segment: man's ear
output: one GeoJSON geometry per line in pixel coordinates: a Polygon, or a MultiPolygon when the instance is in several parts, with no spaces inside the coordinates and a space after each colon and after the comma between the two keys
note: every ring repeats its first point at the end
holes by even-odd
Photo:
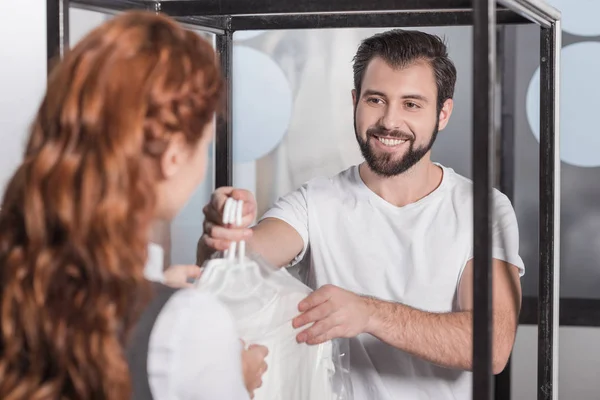
{"type": "Polygon", "coordinates": [[[357,93],[356,89],[352,89],[351,94],[352,92],[352,97],[353,107],[356,108],[358,99],[357,97],[357,93]]]}
{"type": "Polygon", "coordinates": [[[447,99],[444,103],[439,115],[439,130],[443,130],[447,125],[448,123],[453,110],[453,99],[447,99]]]}
{"type": "Polygon", "coordinates": [[[185,141],[181,135],[175,135],[170,141],[160,160],[160,172],[163,179],[169,179],[176,175],[182,164],[183,158],[185,155],[185,141]]]}

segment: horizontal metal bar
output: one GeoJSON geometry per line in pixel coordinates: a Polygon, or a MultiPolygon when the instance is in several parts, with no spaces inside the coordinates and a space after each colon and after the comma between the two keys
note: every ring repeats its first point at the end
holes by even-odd
{"type": "Polygon", "coordinates": [[[210,33],[217,34],[224,34],[228,30],[230,23],[226,17],[217,16],[209,17],[195,17],[175,17],[176,20],[185,25],[187,28],[199,30],[210,33]]]}
{"type": "MultiPolygon", "coordinates": [[[[586,298],[564,298],[560,298],[559,309],[559,326],[590,327],[600,327],[600,299],[586,298]]],[[[537,326],[538,322],[538,301],[537,297],[529,296],[524,296],[522,301],[521,312],[519,318],[519,324],[524,325],[532,325],[537,326]]]]}
{"type": "MultiPolygon", "coordinates": [[[[332,14],[271,15],[265,16],[233,16],[231,29],[235,31],[240,30],[263,30],[343,28],[401,27],[444,26],[458,26],[473,25],[472,10],[453,10],[449,11],[428,11],[360,14],[354,13],[332,14]]],[[[497,24],[528,24],[529,20],[509,10],[497,10],[497,24]]]]}
{"type": "Polygon", "coordinates": [[[166,0],[159,3],[162,11],[170,15],[178,15],[182,16],[193,15],[232,15],[288,14],[311,13],[378,12],[385,11],[451,9],[471,9],[471,0],[382,0],[367,2],[363,0],[296,0],[292,1],[274,0],[166,0]]]}
{"type": "Polygon", "coordinates": [[[498,3],[545,28],[550,28],[552,24],[561,19],[561,13],[555,8],[545,2],[538,0],[498,0],[498,3]]]}
{"type": "Polygon", "coordinates": [[[156,6],[155,2],[130,0],[71,0],[70,4],[71,7],[110,14],[114,14],[116,12],[139,9],[137,10],[150,10],[154,11],[156,6]]]}
{"type": "MultiPolygon", "coordinates": [[[[122,11],[133,9],[142,9],[158,11],[174,16],[188,17],[193,16],[209,17],[214,16],[272,16],[280,14],[287,15],[336,13],[334,14],[352,13],[363,14],[389,12],[408,12],[437,11],[441,12],[463,10],[471,10],[472,4],[470,0],[404,0],[400,3],[396,0],[380,0],[371,2],[367,5],[363,0],[297,0],[293,1],[271,0],[113,0],[75,0],[72,2],[80,8],[85,8],[103,12],[122,11]]],[[[561,14],[558,10],[540,0],[497,0],[498,3],[526,18],[545,27],[549,27],[551,23],[560,19],[561,14]]],[[[355,23],[350,26],[358,27],[355,23]]]]}
{"type": "MultiPolygon", "coordinates": [[[[143,10],[156,11],[153,5],[145,5],[140,2],[130,1],[126,1],[127,4],[120,4],[122,1],[110,1],[106,2],[103,0],[71,0],[70,7],[74,8],[103,13],[111,15],[115,15],[128,10],[143,10]]],[[[189,29],[200,30],[208,33],[217,34],[224,34],[228,28],[229,24],[226,17],[217,16],[209,17],[200,17],[195,16],[191,17],[175,17],[173,18],[189,29]]]]}

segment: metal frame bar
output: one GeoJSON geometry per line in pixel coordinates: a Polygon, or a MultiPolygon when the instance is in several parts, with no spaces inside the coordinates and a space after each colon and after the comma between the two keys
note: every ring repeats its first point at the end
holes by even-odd
{"type": "MultiPolygon", "coordinates": [[[[160,4],[152,4],[148,5],[134,0],[70,0],[70,7],[91,11],[104,13],[113,15],[124,11],[133,9],[138,10],[152,11],[159,12],[160,4]]],[[[188,16],[186,17],[173,17],[179,22],[190,29],[199,30],[209,33],[216,34],[224,34],[226,30],[230,29],[230,18],[220,16],[214,17],[188,16]]]]}
{"type": "Polygon", "coordinates": [[[525,17],[544,28],[549,28],[554,22],[559,21],[561,17],[561,13],[550,5],[540,0],[498,0],[498,3],[525,17]]]}
{"type": "Polygon", "coordinates": [[[430,10],[471,9],[471,0],[405,0],[401,1],[393,0],[380,0],[371,2],[340,0],[330,0],[326,1],[316,0],[297,0],[293,1],[267,0],[204,0],[200,1],[178,0],[161,1],[163,12],[173,15],[229,15],[286,14],[329,13],[366,12],[407,10],[430,10]]]}
{"type": "MultiPolygon", "coordinates": [[[[497,42],[497,62],[499,66],[496,74],[500,87],[500,133],[497,143],[499,143],[499,163],[500,167],[498,177],[499,190],[507,196],[511,202],[514,202],[515,180],[515,125],[516,61],[516,28],[511,26],[498,27],[497,42]]],[[[509,359],[505,369],[495,377],[494,396],[495,400],[511,400],[511,359],[509,359]]]]}
{"type": "MultiPolygon", "coordinates": [[[[561,297],[559,311],[559,326],[585,327],[600,327],[600,299],[584,298],[569,298],[561,297]]],[[[526,296],[523,299],[523,305],[519,323],[522,325],[538,325],[538,297],[526,296]]]]}
{"type": "MultiPolygon", "coordinates": [[[[366,14],[379,12],[418,11],[434,10],[439,13],[472,10],[472,0],[404,0],[400,2],[396,0],[380,0],[367,4],[359,0],[330,0],[326,1],[316,0],[298,0],[291,2],[276,0],[146,0],[76,0],[80,5],[88,4],[103,9],[123,10],[133,8],[155,10],[174,16],[211,16],[274,15],[278,14],[299,15],[316,14],[347,13],[366,14]]],[[[560,20],[560,13],[555,8],[540,0],[497,0],[501,5],[544,27],[548,27],[555,21],[560,20]]]]}
{"type": "Polygon", "coordinates": [[[560,209],[559,104],[559,88],[561,31],[560,22],[557,21],[548,28],[542,28],[541,35],[540,64],[540,177],[539,187],[540,217],[539,235],[540,247],[538,321],[538,400],[558,399],[558,357],[559,289],[560,209]]]}
{"type": "MultiPolygon", "coordinates": [[[[380,0],[366,5],[362,0],[297,0],[293,2],[277,0],[71,0],[72,5],[100,11],[124,11],[133,8],[165,13],[187,24],[216,33],[216,45],[227,86],[224,112],[217,120],[217,137],[215,147],[216,187],[232,184],[232,84],[233,30],[252,29],[293,29],[359,27],[465,25],[474,25],[473,142],[474,286],[473,345],[473,399],[490,399],[492,395],[492,333],[491,220],[495,115],[496,27],[498,23],[514,24],[531,21],[542,27],[541,53],[542,65],[541,69],[540,212],[540,275],[539,322],[538,399],[557,399],[558,326],[559,248],[560,175],[558,120],[560,25],[560,12],[540,0],[380,0]]],[[[48,14],[48,58],[63,54],[68,45],[68,0],[47,0],[48,14]]],[[[509,138],[503,138],[502,147],[510,145],[509,138]]],[[[503,186],[511,179],[504,175],[503,186]]],[[[502,157],[504,168],[509,160],[502,157]]]]}
{"type": "Polygon", "coordinates": [[[218,117],[216,129],[215,150],[215,187],[232,186],[233,182],[233,162],[232,117],[232,94],[233,78],[232,74],[233,68],[233,31],[228,31],[221,35],[216,35],[216,50],[220,58],[221,69],[226,85],[226,92],[224,100],[224,109],[222,114],[218,117]]]}
{"type": "Polygon", "coordinates": [[[496,67],[496,41],[495,0],[473,0],[473,113],[472,148],[473,202],[473,267],[474,271],[473,282],[473,393],[473,399],[491,399],[493,386],[492,375],[492,339],[493,335],[492,314],[492,287],[491,218],[493,207],[492,189],[493,175],[493,156],[495,125],[496,67]]]}
{"type": "Polygon", "coordinates": [[[47,69],[48,73],[52,70],[54,63],[61,58],[69,47],[69,8],[70,4],[69,0],[47,0],[46,6],[47,10],[47,69]]]}
{"type": "MultiPolygon", "coordinates": [[[[131,10],[136,10],[157,11],[159,4],[159,2],[139,0],[71,0],[71,5],[78,8],[110,14],[131,10]]],[[[50,2],[54,0],[46,0],[50,2]]]]}
{"type": "MultiPolygon", "coordinates": [[[[326,14],[280,15],[236,16],[232,17],[232,30],[266,30],[289,29],[319,29],[342,28],[371,28],[396,27],[400,26],[404,27],[445,26],[472,26],[473,19],[471,10],[458,10],[443,12],[421,10],[419,11],[396,12],[360,14],[354,13],[326,14]]],[[[529,20],[507,9],[497,10],[497,20],[499,24],[522,24],[529,23],[529,20]]]]}

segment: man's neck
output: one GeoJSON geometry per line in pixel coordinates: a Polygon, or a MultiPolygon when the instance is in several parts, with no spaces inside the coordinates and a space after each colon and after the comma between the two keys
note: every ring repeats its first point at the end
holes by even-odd
{"type": "Polygon", "coordinates": [[[363,181],[368,188],[389,203],[398,207],[402,207],[415,202],[426,196],[435,190],[440,184],[442,179],[443,173],[442,169],[431,161],[428,157],[425,157],[410,169],[399,175],[391,177],[383,177],[372,171],[366,162],[362,163],[359,168],[360,175],[363,181]]]}

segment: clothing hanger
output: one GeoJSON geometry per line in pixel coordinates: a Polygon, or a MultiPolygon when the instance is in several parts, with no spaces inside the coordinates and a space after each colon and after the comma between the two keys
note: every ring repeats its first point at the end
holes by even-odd
{"type": "MultiPolygon", "coordinates": [[[[226,201],[223,214],[223,223],[226,225],[230,224],[238,227],[242,225],[243,201],[241,200],[236,200],[230,197],[226,201]]],[[[229,250],[225,250],[225,257],[230,261],[234,261],[237,244],[236,242],[231,242],[229,250]]],[[[245,260],[245,241],[241,240],[239,243],[238,262],[243,264],[245,260]]]]}

